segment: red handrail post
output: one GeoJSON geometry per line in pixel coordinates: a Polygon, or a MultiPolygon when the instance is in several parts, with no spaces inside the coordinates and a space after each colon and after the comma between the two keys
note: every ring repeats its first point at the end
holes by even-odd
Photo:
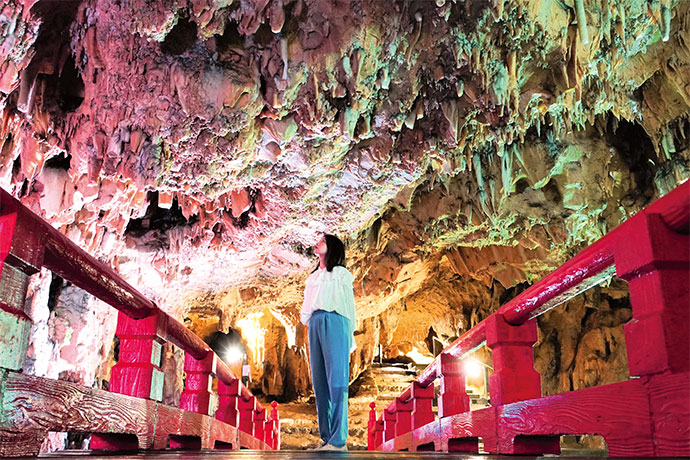
{"type": "Polygon", "coordinates": [[[470,410],[469,397],[466,393],[465,378],[461,361],[448,354],[442,353],[440,356],[440,394],[438,402],[438,410],[440,418],[463,413],[470,410]]]}
{"type": "Polygon", "coordinates": [[[185,361],[184,368],[186,375],[184,392],[182,392],[180,402],[180,408],[186,410],[207,415],[211,415],[209,413],[211,396],[212,376],[216,371],[217,359],[217,355],[213,352],[209,352],[206,357],[200,360],[196,359],[188,353],[185,354],[185,361]]]}
{"type": "Polygon", "coordinates": [[[375,436],[376,424],[376,403],[372,401],[369,405],[370,409],[368,422],[367,429],[367,450],[372,451],[376,449],[376,440],[375,436]]]}
{"type": "Polygon", "coordinates": [[[238,427],[238,417],[239,413],[238,402],[241,392],[241,381],[238,379],[233,380],[229,385],[219,379],[217,392],[218,394],[218,408],[215,414],[215,418],[232,426],[238,427]]]}
{"type": "Polygon", "coordinates": [[[0,368],[16,370],[21,369],[27,352],[32,321],[24,310],[27,291],[30,276],[39,271],[43,263],[44,253],[40,233],[32,221],[31,217],[17,201],[4,191],[0,191],[0,336],[0,368]]]}
{"type": "Polygon", "coordinates": [[[434,421],[435,417],[433,411],[433,399],[435,390],[433,381],[430,385],[424,387],[416,381],[413,381],[411,388],[411,395],[413,403],[412,419],[414,430],[434,421]]]}
{"type": "Polygon", "coordinates": [[[270,414],[265,421],[264,426],[265,442],[270,449],[275,450],[274,443],[275,443],[274,420],[270,419],[270,414]]]}
{"type": "Polygon", "coordinates": [[[257,405],[257,408],[253,412],[254,433],[254,437],[261,441],[261,442],[265,442],[266,438],[265,435],[264,426],[266,418],[266,412],[265,408],[257,405]]]}
{"type": "Polygon", "coordinates": [[[384,442],[386,442],[394,439],[396,434],[396,421],[397,419],[395,405],[395,401],[393,401],[388,407],[384,409],[383,413],[384,425],[384,442]]]}
{"type": "Polygon", "coordinates": [[[493,314],[486,319],[486,342],[492,353],[494,370],[489,382],[491,404],[495,406],[523,400],[541,397],[541,379],[539,373],[533,368],[533,346],[537,339],[537,329],[536,320],[532,319],[518,326],[511,325],[500,315],[493,314]]]}
{"type": "Polygon", "coordinates": [[[280,423],[278,407],[278,403],[274,400],[271,404],[272,409],[270,417],[273,422],[273,442],[272,447],[275,451],[280,449],[281,436],[280,438],[280,423]]]}
{"type": "Polygon", "coordinates": [[[376,422],[375,429],[375,450],[380,448],[383,442],[384,428],[383,412],[379,417],[376,422]]]}
{"type": "Polygon", "coordinates": [[[265,441],[270,449],[277,450],[277,440],[278,440],[276,431],[277,431],[279,421],[278,420],[277,403],[278,402],[274,401],[270,403],[272,409],[269,415],[268,413],[264,425],[265,441]]]}
{"type": "Polygon", "coordinates": [[[625,226],[625,234],[617,240],[614,255],[617,274],[628,282],[633,314],[633,319],[624,326],[630,376],[639,376],[647,389],[650,405],[653,442],[657,456],[690,456],[690,353],[690,236],[669,229],[659,214],[646,213],[625,226]]]}
{"type": "Polygon", "coordinates": [[[401,397],[396,397],[394,401],[395,409],[396,413],[395,436],[400,436],[411,431],[412,425],[411,415],[413,408],[413,400],[404,401],[399,398],[401,397]]]}
{"type": "MultiPolygon", "coordinates": [[[[486,343],[492,352],[494,371],[489,380],[490,396],[492,406],[499,406],[519,401],[541,397],[541,378],[538,372],[534,369],[533,346],[538,339],[536,318],[529,320],[520,325],[510,325],[501,314],[494,314],[486,319],[486,343]]],[[[529,454],[560,453],[560,447],[559,436],[546,436],[534,438],[527,437],[519,440],[513,439],[501,439],[501,433],[497,426],[499,440],[498,444],[500,453],[517,454],[529,454]]]]}
{"type": "Polygon", "coordinates": [[[119,355],[118,363],[114,365],[111,372],[110,391],[131,396],[158,401],[162,400],[164,374],[161,369],[162,349],[164,344],[166,317],[161,311],[139,320],[133,319],[119,311],[116,334],[120,340],[119,355]]]}
{"type": "Polygon", "coordinates": [[[253,413],[256,408],[256,400],[255,396],[250,396],[252,397],[246,399],[242,397],[238,398],[239,420],[239,428],[240,430],[253,436],[254,434],[253,413]]]}
{"type": "Polygon", "coordinates": [[[668,230],[658,214],[652,214],[643,219],[637,219],[626,227],[628,238],[619,238],[614,257],[618,276],[628,282],[634,318],[625,326],[629,368],[631,376],[651,375],[664,372],[684,372],[690,369],[690,324],[688,312],[689,299],[689,269],[690,259],[689,236],[668,230]]]}

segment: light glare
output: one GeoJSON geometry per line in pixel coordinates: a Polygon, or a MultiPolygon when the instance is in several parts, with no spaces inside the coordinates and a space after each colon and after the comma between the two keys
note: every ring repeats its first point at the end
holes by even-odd
{"type": "Polygon", "coordinates": [[[232,364],[241,362],[243,358],[243,352],[238,346],[233,346],[226,349],[224,355],[224,360],[228,363],[232,364]]]}
{"type": "Polygon", "coordinates": [[[481,376],[482,368],[481,364],[471,359],[466,359],[464,363],[464,368],[467,376],[472,377],[477,377],[481,376]]]}

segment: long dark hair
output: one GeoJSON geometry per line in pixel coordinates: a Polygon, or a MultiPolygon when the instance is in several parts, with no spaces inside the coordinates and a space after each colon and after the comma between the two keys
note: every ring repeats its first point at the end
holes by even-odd
{"type": "MultiPolygon", "coordinates": [[[[327,248],[326,261],[326,267],[329,272],[331,272],[335,266],[344,266],[345,258],[345,247],[343,242],[336,236],[329,234],[325,234],[324,236],[327,248]]],[[[318,270],[319,266],[318,264],[314,271],[318,270]]]]}

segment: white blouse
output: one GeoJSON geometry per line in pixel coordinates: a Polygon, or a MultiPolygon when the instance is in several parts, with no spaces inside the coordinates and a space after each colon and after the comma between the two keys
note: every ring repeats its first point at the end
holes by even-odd
{"type": "Polygon", "coordinates": [[[354,331],[356,324],[353,287],[354,276],[344,267],[336,265],[330,273],[325,269],[319,268],[308,277],[305,284],[304,302],[301,311],[301,321],[304,325],[308,325],[313,312],[319,310],[334,312],[348,319],[350,324],[350,333],[352,340],[351,353],[355,348],[354,331]]]}

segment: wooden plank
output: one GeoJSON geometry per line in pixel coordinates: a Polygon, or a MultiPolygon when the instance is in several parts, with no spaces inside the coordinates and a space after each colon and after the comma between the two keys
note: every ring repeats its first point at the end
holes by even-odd
{"type": "Polygon", "coordinates": [[[395,437],[392,441],[392,450],[397,451],[413,451],[414,449],[412,433],[408,432],[395,437]]]}
{"type": "MultiPolygon", "coordinates": [[[[306,450],[262,451],[235,450],[231,452],[208,451],[192,452],[187,451],[175,452],[168,451],[164,452],[148,452],[144,454],[123,456],[102,455],[86,452],[72,451],[42,455],[40,459],[68,459],[73,460],[81,458],[88,460],[117,460],[121,459],[134,460],[285,460],[346,460],[350,459],[367,460],[434,460],[438,459],[457,460],[510,460],[503,456],[459,456],[453,453],[433,452],[398,452],[394,454],[387,452],[360,451],[352,450],[346,452],[310,451],[306,450]]],[[[544,460],[542,457],[519,457],[519,460],[544,460]]]]}
{"type": "Polygon", "coordinates": [[[497,407],[486,407],[488,408],[478,409],[473,411],[442,418],[439,421],[440,425],[439,430],[439,438],[442,440],[441,445],[442,450],[449,450],[469,452],[477,452],[477,450],[471,447],[475,445],[468,442],[464,443],[460,440],[472,438],[481,438],[484,444],[484,450],[488,452],[497,452],[496,423],[497,411],[497,407]],[[467,449],[462,448],[463,444],[467,449]]]}
{"type": "Polygon", "coordinates": [[[433,443],[435,451],[441,451],[441,446],[440,441],[441,437],[440,430],[440,420],[437,419],[421,427],[417,428],[412,431],[412,443],[414,447],[414,450],[419,450],[419,446],[433,443]]]}
{"type": "Polygon", "coordinates": [[[500,453],[518,453],[514,443],[517,436],[533,436],[579,434],[601,435],[606,439],[610,456],[654,456],[654,451],[647,393],[639,378],[628,381],[508,404],[498,408],[498,445],[500,453]]]}
{"type": "Polygon", "coordinates": [[[238,436],[238,444],[240,448],[250,449],[255,450],[270,450],[270,447],[263,442],[257,439],[252,435],[241,430],[237,430],[238,436]]]}
{"type": "MultiPolygon", "coordinates": [[[[72,383],[42,378],[8,370],[0,370],[0,452],[0,456],[35,455],[48,431],[123,434],[133,434],[137,436],[140,449],[165,449],[170,435],[200,437],[202,448],[213,448],[217,441],[239,448],[238,429],[208,416],[178,409],[152,401],[83,386],[72,383]]],[[[245,433],[242,446],[254,449],[268,449],[267,445],[245,433]]]]}
{"type": "Polygon", "coordinates": [[[157,450],[166,448],[170,436],[192,436],[200,438],[200,447],[208,448],[209,444],[210,418],[207,416],[159,404],[153,449],[157,450]]]}
{"type": "Polygon", "coordinates": [[[218,448],[223,449],[239,449],[238,438],[238,432],[237,428],[216,419],[211,419],[211,422],[209,434],[209,448],[214,449],[218,448]]]}
{"type": "Polygon", "coordinates": [[[0,457],[38,456],[41,445],[47,433],[44,431],[18,431],[11,429],[4,429],[0,428],[0,457]]]}
{"type": "Polygon", "coordinates": [[[11,371],[5,371],[3,378],[1,431],[40,432],[45,433],[49,431],[70,432],[132,433],[138,436],[141,448],[149,447],[153,438],[156,407],[154,403],[145,400],[86,387],[72,383],[42,378],[11,371]]]}
{"type": "Polygon", "coordinates": [[[690,372],[681,374],[664,374],[640,379],[648,391],[652,415],[654,439],[657,456],[681,456],[690,457],[690,372]]]}

